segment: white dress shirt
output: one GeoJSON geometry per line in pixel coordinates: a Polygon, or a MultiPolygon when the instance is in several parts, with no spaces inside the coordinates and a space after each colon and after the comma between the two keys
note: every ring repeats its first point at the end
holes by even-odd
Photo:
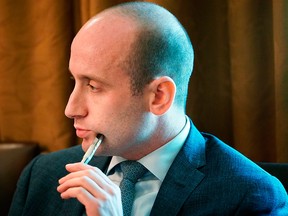
{"type": "MultiPolygon", "coordinates": [[[[148,172],[136,183],[135,188],[135,196],[133,205],[132,210],[132,215],[143,216],[150,215],[151,210],[155,200],[160,187],[174,159],[180,150],[184,143],[189,133],[190,127],[190,123],[188,118],[186,116],[186,123],[184,127],[178,135],[172,140],[158,149],[147,155],[139,160],[138,161],[148,169],[148,172]]],[[[108,177],[116,184],[119,186],[121,181],[123,177],[119,164],[126,159],[117,156],[113,156],[108,168],[107,173],[108,177]]]]}

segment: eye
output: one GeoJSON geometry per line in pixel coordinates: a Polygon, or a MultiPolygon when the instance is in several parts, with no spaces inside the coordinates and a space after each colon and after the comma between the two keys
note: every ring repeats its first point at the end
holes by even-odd
{"type": "Polygon", "coordinates": [[[97,85],[93,84],[90,80],[89,84],[88,82],[87,85],[90,89],[91,91],[96,92],[100,91],[100,89],[97,85]]]}
{"type": "Polygon", "coordinates": [[[88,84],[86,85],[92,90],[96,90],[96,87],[92,86],[94,85],[88,84]]]}
{"type": "Polygon", "coordinates": [[[72,83],[75,87],[76,83],[75,78],[72,76],[69,77],[71,81],[71,85],[72,83]]]}

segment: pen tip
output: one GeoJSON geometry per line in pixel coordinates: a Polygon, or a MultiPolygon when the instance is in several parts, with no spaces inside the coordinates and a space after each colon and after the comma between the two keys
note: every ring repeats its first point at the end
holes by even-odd
{"type": "Polygon", "coordinates": [[[97,134],[96,138],[97,136],[97,139],[101,139],[99,138],[104,135],[101,134],[97,134]]]}

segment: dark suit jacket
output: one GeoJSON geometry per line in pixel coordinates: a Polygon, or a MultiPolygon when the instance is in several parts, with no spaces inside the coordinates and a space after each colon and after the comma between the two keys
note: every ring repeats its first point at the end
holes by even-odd
{"type": "MultiPolygon", "coordinates": [[[[156,216],[163,215],[167,216],[172,215],[251,215],[288,215],[288,201],[287,194],[280,182],[274,177],[264,171],[248,159],[213,136],[205,133],[200,133],[191,123],[191,129],[188,138],[170,168],[162,184],[152,209],[151,214],[156,216]]],[[[67,215],[82,215],[84,210],[83,205],[75,199],[66,200],[62,200],[56,189],[60,178],[66,175],[65,164],[80,161],[84,153],[79,145],[71,148],[38,157],[27,166],[19,180],[17,189],[11,206],[9,215],[13,216],[28,215],[26,216],[67,215]]],[[[111,158],[107,157],[94,157],[91,164],[98,167],[105,172],[109,163],[111,158]]]]}

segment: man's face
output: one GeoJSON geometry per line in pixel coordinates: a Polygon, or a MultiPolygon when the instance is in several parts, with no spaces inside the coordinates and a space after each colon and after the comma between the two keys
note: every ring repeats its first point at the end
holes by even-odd
{"type": "Polygon", "coordinates": [[[149,127],[150,123],[153,118],[149,112],[147,93],[144,89],[144,94],[140,96],[132,96],[130,84],[130,78],[126,72],[120,67],[121,59],[125,57],[129,51],[129,47],[134,39],[133,28],[118,17],[116,21],[112,18],[95,20],[93,24],[81,30],[75,38],[71,47],[71,55],[69,65],[71,73],[75,80],[75,86],[66,108],[65,113],[69,118],[73,118],[77,136],[83,139],[82,148],[86,151],[94,139],[99,133],[104,135],[104,140],[97,152],[102,155],[117,155],[128,158],[127,157],[137,153],[137,147],[144,146],[146,141],[152,133],[153,127],[149,127]]]}

